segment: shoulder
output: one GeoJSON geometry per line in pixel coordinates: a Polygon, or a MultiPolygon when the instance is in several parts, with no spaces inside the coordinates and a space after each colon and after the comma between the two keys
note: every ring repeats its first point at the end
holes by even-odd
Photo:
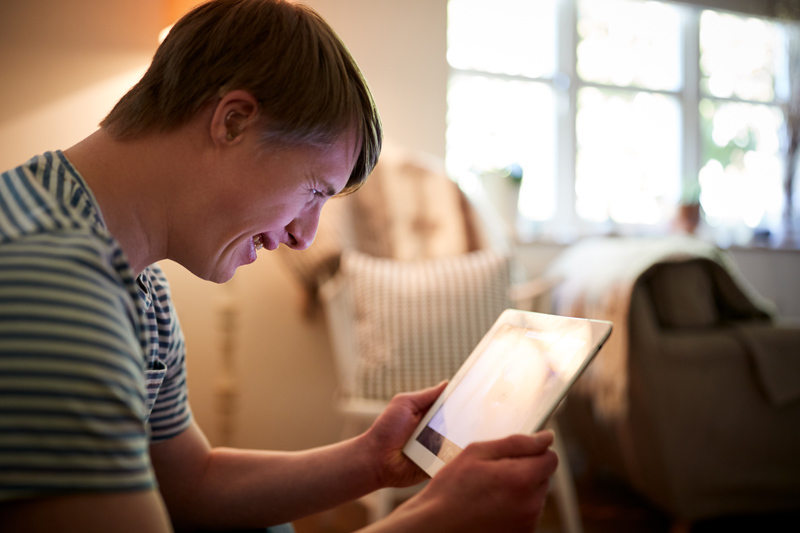
{"type": "Polygon", "coordinates": [[[0,499],[55,493],[65,490],[137,490],[155,486],[148,462],[143,369],[144,363],[134,307],[123,286],[89,241],[77,237],[78,245],[60,248],[61,253],[46,249],[41,242],[18,241],[15,246],[1,245],[0,264],[0,384],[3,400],[0,404],[0,433],[6,443],[17,443],[12,447],[0,447],[0,463],[14,465],[14,483],[7,485],[0,475],[0,499]]]}
{"type": "Polygon", "coordinates": [[[61,152],[48,152],[31,159],[25,163],[0,175],[0,240],[4,273],[17,278],[24,272],[27,279],[57,284],[71,278],[72,284],[89,278],[96,288],[108,290],[112,287],[125,288],[128,293],[132,292],[133,281],[129,266],[119,245],[106,230],[92,194],[85,182],[61,152]]]}
{"type": "Polygon", "coordinates": [[[14,483],[0,475],[0,500],[68,491],[141,490],[155,487],[148,459],[141,326],[142,321],[135,297],[136,287],[122,250],[98,222],[89,191],[67,177],[67,166],[42,156],[17,169],[0,175],[0,391],[0,432],[5,442],[15,442],[15,447],[0,447],[0,464],[14,464],[14,483]]]}
{"type": "Polygon", "coordinates": [[[83,229],[108,236],[101,222],[93,195],[84,181],[61,152],[48,152],[31,159],[24,164],[0,174],[0,242],[7,241],[33,234],[51,231],[83,229]]]}
{"type": "Polygon", "coordinates": [[[139,333],[140,315],[131,293],[135,288],[120,251],[82,230],[35,234],[0,245],[0,314],[3,318],[0,333],[0,354],[22,350],[52,353],[113,353],[123,361],[127,374],[135,374],[142,364],[139,333]]]}
{"type": "Polygon", "coordinates": [[[105,248],[89,235],[64,233],[59,235],[37,235],[0,246],[0,313],[3,319],[3,327],[0,331],[0,353],[12,348],[57,353],[93,353],[98,350],[124,355],[128,373],[134,373],[141,365],[141,345],[138,333],[138,312],[125,279],[113,263],[113,252],[105,248]]]}
{"type": "Polygon", "coordinates": [[[0,243],[1,250],[0,265],[3,274],[0,278],[0,283],[11,278],[33,285],[37,283],[51,285],[65,283],[75,287],[81,287],[90,292],[121,289],[128,293],[128,286],[132,281],[130,271],[121,249],[110,240],[101,238],[84,228],[72,228],[31,234],[12,240],[0,243]]]}

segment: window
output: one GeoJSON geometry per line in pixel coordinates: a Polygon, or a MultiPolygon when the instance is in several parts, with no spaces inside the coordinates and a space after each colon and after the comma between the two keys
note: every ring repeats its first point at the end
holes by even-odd
{"type": "Polygon", "coordinates": [[[698,174],[702,203],[708,223],[732,234],[727,237],[733,242],[747,240],[749,229],[779,227],[783,196],[782,189],[784,159],[782,155],[781,134],[784,127],[784,116],[779,102],[788,97],[776,98],[776,89],[780,89],[778,71],[786,58],[781,56],[785,49],[779,27],[766,21],[706,11],[700,15],[700,96],[699,109],[702,146],[701,167],[698,174]]]}
{"type": "Polygon", "coordinates": [[[446,165],[454,179],[471,172],[481,175],[485,189],[498,202],[512,201],[509,220],[523,240],[541,234],[564,240],[591,233],[655,233],[667,231],[679,203],[701,203],[708,227],[723,244],[748,242],[756,232],[779,228],[783,204],[785,103],[788,98],[788,56],[784,26],[774,21],[694,8],[667,2],[628,0],[448,0],[448,62],[450,66],[446,165]]]}

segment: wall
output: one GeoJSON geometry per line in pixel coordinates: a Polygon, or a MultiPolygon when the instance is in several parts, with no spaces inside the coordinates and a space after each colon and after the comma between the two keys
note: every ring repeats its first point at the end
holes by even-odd
{"type": "Polygon", "coordinates": [[[3,81],[0,89],[0,168],[8,168],[35,154],[48,149],[65,148],[93,131],[118,98],[141,76],[157,46],[157,37],[162,21],[160,0],[143,0],[136,2],[109,2],[102,0],[77,0],[69,2],[50,0],[4,0],[0,4],[0,71],[3,81]]]}
{"type": "Polygon", "coordinates": [[[733,248],[731,254],[742,276],[762,296],[774,303],[780,320],[800,323],[800,272],[800,250],[770,250],[755,248],[733,248]]]}
{"type": "Polygon", "coordinates": [[[307,0],[307,4],[315,8],[331,25],[347,45],[369,83],[384,122],[386,137],[394,142],[411,149],[421,150],[444,158],[445,147],[446,86],[447,82],[446,45],[446,0],[407,0],[403,1],[345,0],[307,0]]]}

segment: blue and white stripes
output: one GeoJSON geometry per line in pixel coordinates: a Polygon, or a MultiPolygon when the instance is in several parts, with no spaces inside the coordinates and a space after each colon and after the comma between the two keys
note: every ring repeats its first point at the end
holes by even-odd
{"type": "Polygon", "coordinates": [[[167,284],[157,267],[148,268],[137,283],[118,243],[107,232],[90,191],[60,151],[39,156],[20,167],[0,175],[0,501],[55,492],[137,490],[156,486],[148,455],[151,428],[153,440],[171,437],[187,427],[191,418],[186,400],[183,337],[170,303],[167,284]]]}

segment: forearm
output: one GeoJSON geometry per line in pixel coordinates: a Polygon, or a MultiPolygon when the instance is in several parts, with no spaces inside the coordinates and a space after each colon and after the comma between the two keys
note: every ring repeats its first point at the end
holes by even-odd
{"type": "Polygon", "coordinates": [[[420,482],[428,476],[402,454],[402,447],[426,410],[444,388],[444,384],[418,393],[397,395],[367,433],[348,441],[304,452],[243,451],[230,449],[212,449],[196,422],[177,437],[150,446],[150,454],[164,500],[175,526],[233,528],[257,527],[290,521],[352,500],[384,486],[409,486],[420,482]]]}
{"type": "MultiPolygon", "coordinates": [[[[286,522],[327,509],[359,497],[381,487],[370,456],[367,439],[362,436],[337,444],[302,452],[281,452],[242,450],[223,448],[199,450],[188,449],[186,461],[192,468],[182,468],[180,464],[160,464],[158,450],[153,456],[164,497],[173,520],[178,525],[233,528],[258,527],[286,522]],[[190,456],[196,452],[199,462],[190,456]]],[[[196,444],[197,435],[177,436],[196,444]]]]}
{"type": "Polygon", "coordinates": [[[289,521],[334,507],[380,488],[373,467],[366,456],[362,437],[337,444],[302,452],[270,452],[239,450],[225,448],[212,450],[202,482],[204,509],[210,510],[209,519],[218,516],[235,519],[235,525],[226,520],[226,526],[275,524],[289,521]]]}
{"type": "Polygon", "coordinates": [[[444,533],[460,531],[456,528],[451,528],[447,520],[448,514],[441,502],[436,499],[426,498],[420,498],[416,496],[405,503],[382,520],[373,523],[362,529],[358,529],[358,533],[444,533]]]}

